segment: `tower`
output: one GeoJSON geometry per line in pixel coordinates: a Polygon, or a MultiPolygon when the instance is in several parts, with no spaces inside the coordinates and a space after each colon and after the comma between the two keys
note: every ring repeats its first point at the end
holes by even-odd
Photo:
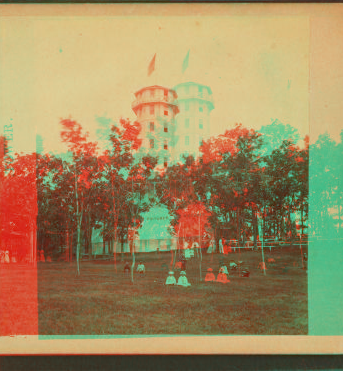
{"type": "Polygon", "coordinates": [[[202,84],[191,82],[186,82],[176,85],[174,88],[178,97],[178,104],[180,112],[176,119],[176,127],[175,129],[177,138],[174,150],[174,157],[176,161],[180,160],[183,154],[193,155],[196,158],[199,154],[199,150],[202,140],[210,138],[210,114],[214,107],[211,88],[202,84]]]}
{"type": "Polygon", "coordinates": [[[44,150],[43,141],[43,139],[41,135],[40,134],[36,134],[36,153],[38,154],[42,154],[44,150]]]}
{"type": "Polygon", "coordinates": [[[175,90],[160,86],[155,85],[153,86],[145,87],[139,90],[135,94],[136,99],[132,104],[132,108],[137,117],[137,121],[142,125],[142,130],[140,135],[142,140],[142,147],[140,153],[141,156],[148,154],[152,156],[158,156],[158,165],[166,167],[173,161],[175,141],[175,117],[179,111],[177,100],[177,95],[175,90]]]}

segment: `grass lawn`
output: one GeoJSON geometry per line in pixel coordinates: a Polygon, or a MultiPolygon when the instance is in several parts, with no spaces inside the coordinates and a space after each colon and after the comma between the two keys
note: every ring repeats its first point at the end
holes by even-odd
{"type": "MultiPolygon", "coordinates": [[[[257,267],[261,259],[261,253],[249,251],[232,253],[226,256],[215,254],[203,254],[202,275],[203,281],[208,267],[212,267],[217,275],[219,261],[242,260],[250,267],[251,274],[249,278],[243,278],[234,273],[230,275],[228,284],[200,282],[199,271],[199,260],[194,258],[187,262],[187,276],[192,287],[164,287],[168,271],[164,264],[169,264],[171,260],[171,253],[147,253],[136,256],[136,269],[138,260],[143,260],[146,267],[146,275],[141,279],[136,272],[134,285],[123,273],[124,262],[117,258],[117,273],[113,261],[95,261],[81,262],[81,275],[76,278],[76,263],[55,262],[51,263],[38,263],[38,297],[39,335],[89,335],[192,334],[215,335],[223,334],[246,335],[288,335],[307,334],[308,329],[307,306],[307,271],[302,269],[299,249],[284,248],[279,251],[266,251],[265,258],[275,258],[276,264],[267,263],[267,273],[266,277],[257,267]]],[[[129,255],[124,258],[130,260],[129,255]]],[[[176,279],[180,276],[176,273],[176,279]]]]}

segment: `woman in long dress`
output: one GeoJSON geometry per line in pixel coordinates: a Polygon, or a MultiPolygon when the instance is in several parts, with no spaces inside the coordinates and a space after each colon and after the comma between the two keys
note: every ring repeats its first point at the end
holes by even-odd
{"type": "Polygon", "coordinates": [[[169,276],[167,277],[165,285],[176,285],[176,280],[174,276],[174,272],[172,271],[170,271],[169,274],[169,276]]]}
{"type": "Polygon", "coordinates": [[[9,263],[10,263],[9,251],[7,250],[5,253],[4,262],[8,264],[9,263]]]}
{"type": "Polygon", "coordinates": [[[207,273],[205,278],[205,282],[214,282],[216,281],[215,276],[213,273],[213,269],[212,268],[208,268],[208,273],[207,273]]]}
{"type": "Polygon", "coordinates": [[[230,280],[228,280],[223,268],[220,268],[219,273],[217,277],[217,282],[224,283],[230,282],[230,280]]]}
{"type": "Polygon", "coordinates": [[[180,273],[180,277],[179,277],[177,285],[185,287],[191,286],[191,285],[188,281],[187,276],[186,278],[186,273],[185,271],[181,271],[180,273]]]}

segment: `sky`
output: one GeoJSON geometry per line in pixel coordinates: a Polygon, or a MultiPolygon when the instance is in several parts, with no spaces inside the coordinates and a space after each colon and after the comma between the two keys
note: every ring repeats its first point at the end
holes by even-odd
{"type": "Polygon", "coordinates": [[[107,116],[116,121],[121,117],[135,119],[130,103],[134,100],[134,92],[144,86],[156,84],[171,87],[181,82],[192,81],[211,86],[215,107],[211,114],[211,135],[217,135],[239,123],[258,130],[262,125],[267,125],[276,119],[297,128],[302,138],[309,133],[310,55],[310,18],[303,16],[222,16],[197,17],[193,16],[150,16],[141,17],[133,15],[112,17],[5,17],[0,20],[1,45],[0,68],[0,109],[1,131],[3,126],[12,123],[14,128],[13,143],[15,150],[24,152],[34,150],[34,137],[37,132],[43,137],[45,150],[59,152],[66,150],[60,141],[60,119],[71,117],[79,122],[90,134],[90,138],[95,140],[96,117],[107,116]],[[148,78],[147,69],[150,61],[156,52],[156,70],[148,78]],[[182,74],[182,61],[190,49],[189,68],[182,74]]]}

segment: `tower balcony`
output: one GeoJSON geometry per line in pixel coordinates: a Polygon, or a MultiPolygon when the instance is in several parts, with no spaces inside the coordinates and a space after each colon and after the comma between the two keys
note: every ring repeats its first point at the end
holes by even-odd
{"type": "Polygon", "coordinates": [[[206,93],[198,92],[191,92],[189,93],[184,93],[181,95],[179,95],[178,100],[181,101],[187,100],[191,100],[193,99],[202,101],[210,105],[212,110],[214,107],[214,103],[212,95],[206,93]]]}
{"type": "Polygon", "coordinates": [[[155,97],[142,97],[133,101],[131,106],[134,112],[137,113],[137,110],[143,105],[157,104],[160,103],[171,106],[173,107],[175,114],[179,112],[178,103],[177,99],[170,97],[162,96],[159,96],[155,97]]]}

